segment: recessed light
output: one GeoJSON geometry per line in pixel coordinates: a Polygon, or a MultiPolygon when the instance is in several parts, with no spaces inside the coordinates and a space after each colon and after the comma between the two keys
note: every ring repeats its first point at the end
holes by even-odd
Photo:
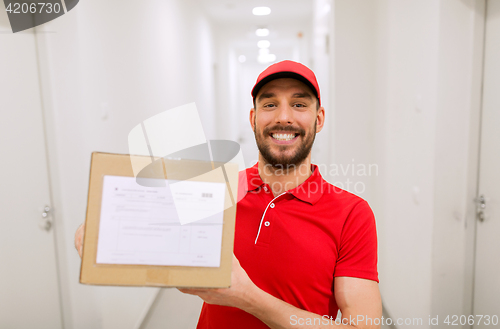
{"type": "Polygon", "coordinates": [[[266,40],[259,40],[257,44],[258,48],[269,48],[270,46],[270,41],[266,40]]]}
{"type": "Polygon", "coordinates": [[[252,11],[253,14],[258,16],[269,15],[271,13],[271,9],[268,7],[254,7],[252,11]]]}
{"type": "Polygon", "coordinates": [[[259,55],[257,59],[259,63],[263,64],[272,62],[276,61],[276,55],[274,54],[268,54],[266,55],[259,55]]]}
{"type": "Polygon", "coordinates": [[[261,28],[257,29],[255,33],[256,33],[256,35],[260,37],[264,37],[269,35],[269,29],[265,28],[261,28]]]}
{"type": "Polygon", "coordinates": [[[238,61],[241,63],[244,63],[246,61],[246,57],[245,55],[241,55],[238,57],[238,61]]]}
{"type": "Polygon", "coordinates": [[[269,53],[269,48],[260,48],[259,51],[259,55],[268,55],[269,53]]]}

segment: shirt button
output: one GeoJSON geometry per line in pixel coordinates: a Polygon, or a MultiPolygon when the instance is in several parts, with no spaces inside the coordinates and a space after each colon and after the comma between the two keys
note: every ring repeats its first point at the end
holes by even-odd
{"type": "Polygon", "coordinates": [[[268,221],[267,221],[263,224],[267,227],[268,226],[270,226],[270,222],[268,221]]]}
{"type": "Polygon", "coordinates": [[[264,185],[264,189],[267,193],[268,189],[266,186],[265,187],[264,185]]]}
{"type": "Polygon", "coordinates": [[[271,208],[274,208],[275,206],[274,202],[273,204],[272,202],[270,205],[271,208]]]}

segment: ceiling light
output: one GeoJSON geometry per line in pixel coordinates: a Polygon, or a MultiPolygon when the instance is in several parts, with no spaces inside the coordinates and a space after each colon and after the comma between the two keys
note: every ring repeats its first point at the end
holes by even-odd
{"type": "Polygon", "coordinates": [[[257,32],[255,32],[257,36],[261,37],[265,37],[269,35],[269,30],[266,28],[260,28],[255,31],[257,32]]]}
{"type": "Polygon", "coordinates": [[[269,53],[269,48],[260,48],[259,51],[259,55],[268,55],[269,53]]]}
{"type": "Polygon", "coordinates": [[[238,58],[238,60],[240,63],[244,63],[246,60],[246,56],[242,55],[241,54],[238,58]]]}
{"type": "Polygon", "coordinates": [[[268,7],[254,7],[252,11],[253,14],[258,16],[269,15],[271,13],[271,9],[268,7]]]}
{"type": "Polygon", "coordinates": [[[259,63],[264,64],[268,63],[273,62],[276,60],[276,55],[274,54],[269,54],[265,55],[259,55],[257,59],[259,63]]]}
{"type": "Polygon", "coordinates": [[[269,48],[270,46],[270,42],[267,40],[260,40],[259,42],[258,40],[257,46],[260,48],[269,48]]]}

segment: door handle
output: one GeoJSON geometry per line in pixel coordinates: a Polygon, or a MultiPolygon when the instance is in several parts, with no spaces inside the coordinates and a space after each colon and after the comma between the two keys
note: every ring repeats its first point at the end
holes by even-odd
{"type": "Polygon", "coordinates": [[[485,210],[486,208],[486,203],[487,199],[484,195],[480,195],[480,196],[474,199],[474,200],[476,204],[476,214],[477,218],[480,222],[484,222],[486,218],[485,210]]]}
{"type": "Polygon", "coordinates": [[[52,227],[52,223],[50,213],[51,209],[50,206],[46,205],[43,209],[43,211],[41,215],[42,219],[39,224],[40,228],[46,231],[50,231],[50,230],[52,227]]]}

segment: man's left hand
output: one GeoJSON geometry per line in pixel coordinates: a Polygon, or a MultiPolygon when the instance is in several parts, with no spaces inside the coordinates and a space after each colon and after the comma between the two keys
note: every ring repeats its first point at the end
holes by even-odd
{"type": "MultiPolygon", "coordinates": [[[[358,326],[347,324],[338,325],[330,322],[326,324],[322,322],[323,316],[298,308],[279,299],[262,290],[255,285],[241,266],[233,254],[231,281],[231,287],[220,289],[200,289],[180,288],[181,292],[199,296],[208,304],[236,307],[253,315],[271,328],[275,329],[292,328],[310,328],[311,326],[307,324],[297,326],[291,323],[292,317],[304,319],[311,318],[316,325],[316,319],[322,324],[313,328],[328,328],[371,329],[380,328],[380,325],[362,323],[358,326]]],[[[381,300],[377,281],[350,277],[336,277],[334,281],[335,298],[344,318],[356,318],[360,314],[370,319],[381,318],[382,312],[381,300]]]]}
{"type": "Polygon", "coordinates": [[[243,309],[248,302],[251,293],[256,289],[258,289],[248,276],[244,269],[241,266],[238,260],[233,253],[231,280],[231,286],[228,288],[212,288],[208,289],[190,288],[178,288],[179,291],[189,294],[196,295],[203,299],[206,303],[211,304],[236,307],[243,309]]]}

